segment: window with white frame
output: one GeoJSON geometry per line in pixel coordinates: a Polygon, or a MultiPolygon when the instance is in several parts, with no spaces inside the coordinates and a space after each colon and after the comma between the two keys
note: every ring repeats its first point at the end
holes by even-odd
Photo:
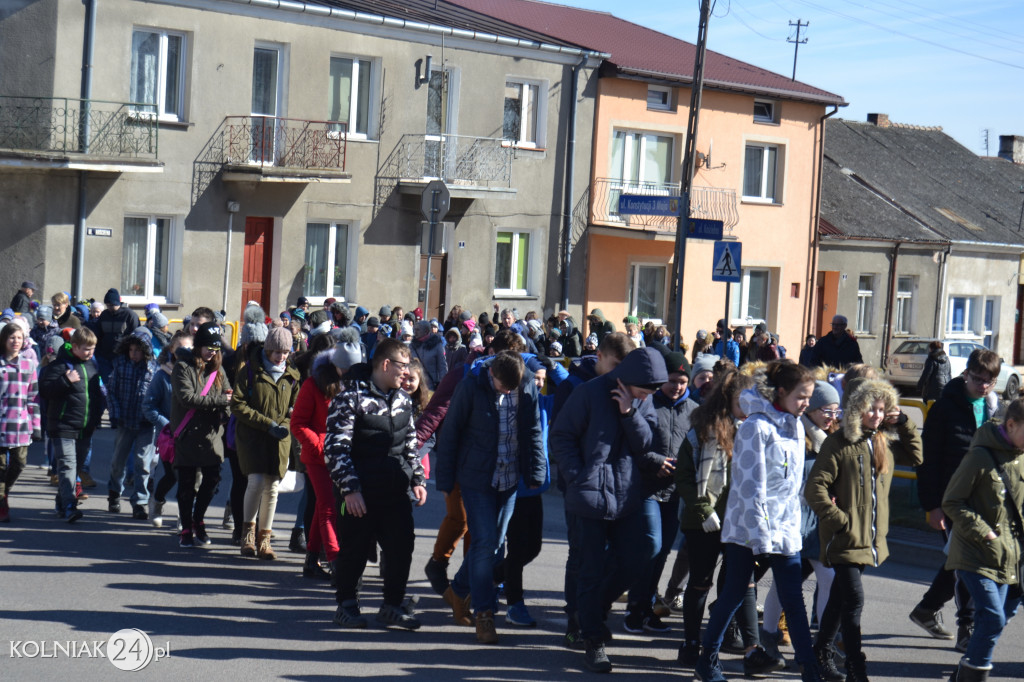
{"type": "Polygon", "coordinates": [[[896,306],[895,334],[908,334],[912,333],[913,309],[913,294],[915,287],[915,278],[911,276],[900,276],[897,280],[897,288],[895,304],[896,306]]]}
{"type": "Polygon", "coordinates": [[[125,216],[124,223],[122,254],[122,270],[120,291],[125,298],[137,297],[146,301],[165,302],[171,299],[170,282],[173,236],[173,218],[158,216],[125,216]]]}
{"type": "Polygon", "coordinates": [[[667,111],[672,109],[672,89],[667,87],[649,85],[647,95],[647,109],[662,110],[667,111]]]}
{"type": "Polygon", "coordinates": [[[730,299],[730,316],[734,324],[740,323],[750,326],[763,322],[768,323],[771,316],[771,311],[769,307],[772,272],[770,268],[743,268],[740,284],[731,284],[730,299]]]}
{"type": "Polygon", "coordinates": [[[544,94],[546,89],[542,82],[508,78],[505,83],[502,134],[503,139],[523,147],[542,147],[544,143],[544,94]]]}
{"type": "Polygon", "coordinates": [[[370,133],[370,118],[372,107],[373,62],[371,60],[347,57],[331,56],[330,61],[328,92],[328,120],[343,125],[331,126],[337,130],[345,130],[350,137],[368,137],[370,133]]]}
{"type": "Polygon", "coordinates": [[[132,35],[129,100],[133,103],[132,108],[136,113],[154,115],[161,119],[178,121],[184,119],[185,67],[186,38],[184,34],[157,29],[135,29],[132,35]]]}
{"type": "Polygon", "coordinates": [[[977,322],[977,298],[968,296],[951,296],[949,300],[948,313],[948,330],[949,334],[968,335],[974,334],[978,327],[977,322]]]}
{"type": "Polygon", "coordinates": [[[644,320],[660,320],[664,318],[664,306],[666,286],[667,266],[659,264],[632,264],[630,268],[628,296],[629,314],[644,320]]]}
{"type": "Polygon", "coordinates": [[[868,334],[872,333],[875,281],[875,275],[871,274],[861,274],[858,279],[856,332],[868,334]]]}
{"type": "Polygon", "coordinates": [[[309,298],[322,298],[347,296],[349,266],[349,243],[350,225],[343,222],[307,222],[304,268],[303,295],[309,298]]]}
{"type": "Polygon", "coordinates": [[[747,143],[745,147],[745,156],[743,186],[743,200],[768,203],[780,203],[778,192],[778,170],[780,151],[779,145],[756,143],[747,143]]]}
{"type": "Polygon", "coordinates": [[[983,302],[982,321],[983,344],[991,350],[995,350],[997,341],[997,335],[999,301],[998,297],[986,297],[983,302]]]}
{"type": "Polygon", "coordinates": [[[527,231],[499,231],[496,236],[495,267],[495,275],[494,286],[495,294],[508,295],[525,295],[529,293],[531,255],[530,251],[531,233],[527,231]]]}
{"type": "Polygon", "coordinates": [[[769,100],[755,100],[753,110],[753,121],[763,123],[776,123],[776,102],[769,100]]]}
{"type": "Polygon", "coordinates": [[[947,325],[947,333],[952,336],[962,336],[980,338],[986,347],[995,348],[997,342],[999,318],[999,297],[990,297],[954,295],[948,298],[947,325]]]}

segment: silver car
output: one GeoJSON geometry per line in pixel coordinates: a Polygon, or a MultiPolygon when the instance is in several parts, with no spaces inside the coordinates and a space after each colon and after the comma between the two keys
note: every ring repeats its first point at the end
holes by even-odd
{"type": "MultiPolygon", "coordinates": [[[[890,357],[885,377],[894,385],[916,386],[921,375],[929,352],[929,345],[935,339],[910,339],[901,343],[890,357]]],[[[970,340],[943,340],[945,350],[949,358],[951,377],[958,377],[965,371],[968,358],[974,350],[986,348],[981,344],[970,340]]],[[[1014,399],[1020,394],[1021,378],[1012,365],[1004,361],[995,385],[994,390],[1008,400],[1014,399]]]]}

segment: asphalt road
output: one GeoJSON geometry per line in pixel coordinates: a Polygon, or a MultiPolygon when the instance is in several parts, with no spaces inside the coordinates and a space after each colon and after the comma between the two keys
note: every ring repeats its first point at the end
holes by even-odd
{"type": "MultiPolygon", "coordinates": [[[[367,570],[363,600],[372,626],[364,631],[343,631],[332,624],[334,597],[327,584],[301,577],[302,556],[286,551],[299,495],[282,495],[275,524],[279,561],[265,562],[243,558],[229,542],[230,533],[212,523],[220,519],[227,485],[223,485],[209,516],[214,544],[205,549],[179,549],[172,529],[155,530],[148,522],[132,521],[126,501],[120,515],[106,513],[105,479],[112,435],[106,430],[97,437],[92,472],[101,483],[82,507],[86,517],[73,526],[56,519],[40,451],[32,450],[29,467],[11,495],[13,521],[0,529],[0,674],[6,680],[102,680],[126,678],[180,680],[287,679],[313,681],[337,677],[481,680],[560,680],[590,676],[582,667],[582,654],[562,648],[561,584],[566,548],[559,495],[545,494],[545,548],[526,572],[527,601],[540,626],[535,629],[512,629],[497,618],[500,645],[478,646],[472,629],[455,626],[441,599],[432,593],[422,573],[443,508],[442,496],[430,486],[428,503],[416,512],[417,542],[409,594],[421,596],[419,614],[424,626],[418,632],[386,631],[371,622],[381,597],[377,568],[367,570]],[[102,655],[114,632],[134,628],[147,633],[155,647],[168,653],[137,672],[122,672],[102,655]]],[[[947,679],[960,656],[945,642],[930,639],[906,618],[931,578],[931,570],[890,561],[865,576],[867,599],[863,627],[872,680],[947,679]]],[[[657,636],[627,634],[621,629],[622,604],[609,620],[616,638],[608,650],[618,679],[692,679],[674,664],[682,620],[670,617],[673,632],[657,636]]],[[[1024,679],[1024,626],[1019,618],[1010,623],[997,649],[993,680],[1024,679]]],[[[722,655],[727,677],[742,676],[738,657],[722,655]]],[[[134,663],[130,650],[122,652],[122,665],[134,663]]],[[[778,679],[800,679],[792,670],[779,674],[778,679]]]]}

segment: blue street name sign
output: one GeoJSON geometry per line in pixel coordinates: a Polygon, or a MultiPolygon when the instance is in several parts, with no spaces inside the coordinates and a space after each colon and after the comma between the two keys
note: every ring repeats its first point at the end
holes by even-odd
{"type": "Polygon", "coordinates": [[[687,237],[693,238],[713,240],[719,240],[723,239],[724,225],[723,221],[718,220],[700,219],[690,219],[688,222],[688,228],[687,237]]]}
{"type": "Polygon", "coordinates": [[[626,215],[646,215],[669,216],[679,216],[683,199],[678,196],[658,196],[622,194],[619,198],[618,213],[626,215]]]}
{"type": "Polygon", "coordinates": [[[742,248],[740,242],[718,241],[713,246],[713,262],[712,281],[721,282],[739,283],[741,279],[741,264],[742,248]]]}

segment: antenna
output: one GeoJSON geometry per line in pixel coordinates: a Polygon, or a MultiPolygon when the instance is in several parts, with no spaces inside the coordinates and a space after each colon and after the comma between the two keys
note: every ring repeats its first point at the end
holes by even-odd
{"type": "Polygon", "coordinates": [[[990,144],[990,129],[986,128],[981,130],[982,142],[983,146],[985,150],[985,156],[989,156],[990,144]]]}
{"type": "Polygon", "coordinates": [[[787,38],[787,42],[794,43],[794,59],[792,80],[794,80],[795,82],[798,51],[800,44],[806,44],[809,40],[806,38],[800,39],[801,29],[809,26],[809,22],[803,22],[799,18],[795,25],[792,21],[788,22],[790,27],[796,27],[795,39],[792,36],[787,38]]]}

